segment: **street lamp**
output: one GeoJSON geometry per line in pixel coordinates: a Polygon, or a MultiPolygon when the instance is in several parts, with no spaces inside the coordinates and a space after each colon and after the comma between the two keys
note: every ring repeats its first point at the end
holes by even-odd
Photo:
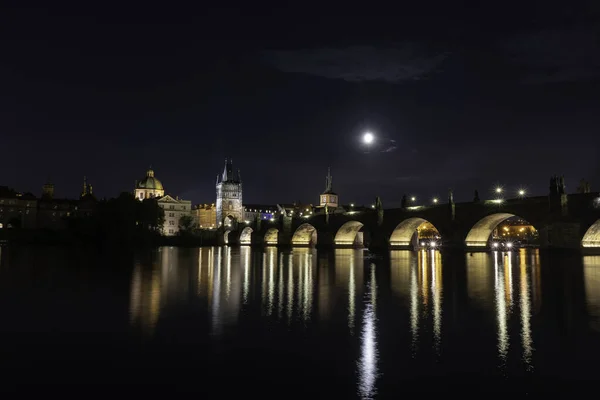
{"type": "Polygon", "coordinates": [[[433,198],[433,203],[436,204],[438,203],[438,198],[433,198]]]}
{"type": "Polygon", "coordinates": [[[373,143],[375,138],[373,134],[370,132],[365,132],[362,139],[365,144],[369,145],[373,143]]]}
{"type": "Polygon", "coordinates": [[[502,193],[502,191],[503,191],[501,187],[496,187],[495,192],[498,194],[502,193]]]}
{"type": "Polygon", "coordinates": [[[411,201],[414,202],[416,201],[416,197],[412,196],[414,197],[411,197],[411,201]]]}

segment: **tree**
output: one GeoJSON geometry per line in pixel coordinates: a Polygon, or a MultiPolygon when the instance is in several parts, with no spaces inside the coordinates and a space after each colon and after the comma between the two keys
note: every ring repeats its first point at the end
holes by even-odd
{"type": "Polygon", "coordinates": [[[142,226],[142,229],[151,231],[155,232],[159,232],[162,230],[164,223],[164,211],[157,203],[156,199],[151,198],[143,200],[140,204],[138,201],[138,226],[142,226]]]}
{"type": "Polygon", "coordinates": [[[191,233],[195,227],[194,221],[192,217],[188,215],[185,215],[180,218],[178,225],[179,225],[179,231],[182,235],[183,234],[191,233]]]}

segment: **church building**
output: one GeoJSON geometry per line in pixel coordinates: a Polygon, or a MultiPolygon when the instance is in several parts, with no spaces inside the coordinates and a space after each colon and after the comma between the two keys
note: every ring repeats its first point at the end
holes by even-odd
{"type": "Polygon", "coordinates": [[[141,201],[145,199],[156,199],[158,204],[164,210],[164,222],[162,232],[163,235],[170,236],[176,235],[179,231],[179,223],[182,216],[191,216],[191,201],[187,200],[183,200],[178,197],[173,197],[169,195],[165,195],[165,191],[161,181],[156,178],[153,170],[151,168],[147,170],[145,178],[136,182],[134,193],[135,198],[141,201]]]}

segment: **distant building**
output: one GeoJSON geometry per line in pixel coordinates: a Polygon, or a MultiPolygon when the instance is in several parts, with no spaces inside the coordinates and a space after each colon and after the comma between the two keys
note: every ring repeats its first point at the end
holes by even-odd
{"type": "Polygon", "coordinates": [[[279,208],[275,205],[267,205],[246,204],[244,207],[244,221],[253,221],[258,218],[262,220],[272,220],[276,215],[279,208]]]}
{"type": "Polygon", "coordinates": [[[178,197],[174,198],[168,195],[166,195],[156,200],[158,204],[164,211],[164,216],[163,235],[169,236],[176,235],[179,231],[179,223],[182,216],[191,216],[191,201],[179,199],[178,197]]]}
{"type": "Polygon", "coordinates": [[[277,206],[279,213],[283,212],[289,216],[294,216],[307,217],[314,214],[316,209],[312,204],[293,203],[291,204],[278,204],[277,206]]]}
{"type": "Polygon", "coordinates": [[[236,176],[233,172],[232,161],[226,159],[224,169],[222,175],[217,175],[216,188],[216,221],[217,227],[223,225],[230,225],[234,222],[244,222],[244,215],[242,199],[242,183],[240,173],[238,169],[236,176]]]}
{"type": "Polygon", "coordinates": [[[57,198],[54,197],[54,185],[51,183],[44,184],[42,188],[42,195],[38,202],[37,220],[36,227],[40,229],[46,229],[55,230],[66,229],[68,224],[68,218],[73,217],[86,217],[90,216],[95,212],[97,201],[92,192],[92,185],[87,183],[87,178],[84,176],[82,190],[79,199],[57,198]]]}
{"type": "Polygon", "coordinates": [[[139,181],[136,181],[134,193],[136,199],[142,200],[150,198],[159,198],[164,196],[165,192],[162,183],[154,176],[154,172],[151,167],[146,173],[146,177],[139,181]]]}
{"type": "Polygon", "coordinates": [[[16,228],[35,229],[37,221],[37,212],[38,200],[30,193],[23,194],[5,186],[0,186],[0,229],[11,228],[16,228]]]}
{"type": "Polygon", "coordinates": [[[192,210],[191,214],[195,224],[198,228],[203,229],[212,229],[216,228],[216,207],[215,202],[211,204],[202,204],[195,206],[192,210]]]}
{"type": "Polygon", "coordinates": [[[328,174],[326,178],[326,188],[324,192],[320,196],[320,207],[336,208],[337,208],[339,204],[339,200],[338,196],[332,189],[332,177],[330,173],[330,169],[328,169],[328,174]]]}
{"type": "Polygon", "coordinates": [[[149,168],[145,178],[136,182],[134,192],[135,198],[141,201],[148,199],[156,199],[157,203],[164,211],[164,222],[162,232],[163,235],[170,236],[176,235],[179,231],[179,223],[182,216],[192,216],[191,201],[182,199],[165,194],[165,190],[161,181],[156,178],[153,169],[149,168]]]}

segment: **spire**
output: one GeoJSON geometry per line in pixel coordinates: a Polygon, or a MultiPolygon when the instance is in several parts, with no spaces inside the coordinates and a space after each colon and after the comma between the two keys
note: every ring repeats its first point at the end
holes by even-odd
{"type": "Polygon", "coordinates": [[[222,182],[223,182],[227,181],[229,177],[228,176],[228,168],[229,162],[227,158],[225,158],[225,164],[222,176],[222,182]]]}
{"type": "Polygon", "coordinates": [[[237,171],[237,177],[240,184],[242,181],[241,176],[241,172],[239,168],[237,171]]]}
{"type": "Polygon", "coordinates": [[[328,167],[328,173],[326,179],[326,192],[331,192],[332,190],[332,177],[330,171],[330,167],[328,167]]]}
{"type": "Polygon", "coordinates": [[[86,195],[88,187],[86,177],[85,175],[83,178],[83,190],[81,195],[82,197],[86,195]]]}

